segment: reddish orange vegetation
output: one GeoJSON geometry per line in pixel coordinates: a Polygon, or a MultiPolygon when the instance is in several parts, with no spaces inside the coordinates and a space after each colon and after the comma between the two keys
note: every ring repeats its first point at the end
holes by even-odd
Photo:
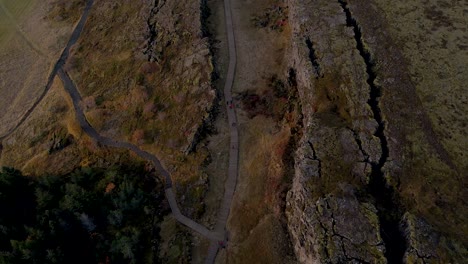
{"type": "Polygon", "coordinates": [[[140,72],[146,75],[154,74],[155,73],[160,71],[160,65],[154,62],[145,62],[140,68],[140,72]]]}
{"type": "Polygon", "coordinates": [[[109,193],[116,187],[114,183],[110,182],[112,183],[110,183],[106,186],[105,193],[109,193]]]}
{"type": "Polygon", "coordinates": [[[143,129],[136,129],[133,133],[132,137],[132,141],[138,144],[143,144],[144,142],[144,138],[145,134],[143,129]]]}
{"type": "Polygon", "coordinates": [[[156,106],[153,102],[149,102],[145,104],[143,108],[143,117],[146,118],[152,118],[157,109],[156,110],[156,106]]]}

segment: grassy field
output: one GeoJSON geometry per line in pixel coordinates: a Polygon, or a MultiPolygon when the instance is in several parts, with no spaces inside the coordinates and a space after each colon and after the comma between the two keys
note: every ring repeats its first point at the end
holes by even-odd
{"type": "Polygon", "coordinates": [[[20,24],[26,21],[29,12],[34,3],[30,0],[22,1],[10,1],[0,0],[0,58],[2,63],[0,65],[0,92],[2,96],[0,99],[0,123],[2,123],[0,130],[0,135],[3,135],[14,123],[30,103],[32,98],[37,94],[34,85],[47,68],[40,60],[40,56],[35,52],[36,48],[31,49],[30,47],[36,47],[21,28],[20,24]]]}
{"type": "MultiPolygon", "coordinates": [[[[0,125],[0,136],[5,134],[16,125],[18,121],[34,103],[42,92],[46,84],[48,74],[52,66],[56,61],[68,38],[75,21],[63,20],[59,22],[50,14],[57,5],[55,0],[46,0],[39,3],[35,0],[0,0],[0,95],[0,125]]],[[[73,9],[74,5],[69,8],[69,12],[80,14],[79,10],[73,9]]]]}
{"type": "Polygon", "coordinates": [[[468,56],[466,44],[468,40],[466,33],[467,27],[464,9],[466,2],[460,1],[441,1],[429,0],[423,5],[410,1],[376,1],[379,8],[390,18],[398,17],[398,19],[393,19],[389,29],[408,61],[408,70],[418,96],[435,132],[433,141],[438,140],[449,155],[444,159],[427,140],[428,137],[424,130],[408,133],[407,137],[411,144],[406,151],[413,157],[409,163],[410,177],[403,178],[400,186],[403,199],[416,214],[424,217],[439,231],[451,238],[458,239],[466,245],[468,241],[464,235],[468,232],[466,221],[467,209],[462,197],[466,196],[466,173],[468,161],[466,151],[468,147],[466,123],[467,117],[467,93],[468,71],[466,65],[468,56]],[[453,163],[452,168],[447,165],[447,158],[453,163]]]}
{"type": "Polygon", "coordinates": [[[9,41],[11,37],[17,30],[17,23],[19,23],[23,17],[26,17],[33,8],[36,3],[36,0],[0,0],[0,50],[4,45],[8,45],[9,41]]]}
{"type": "Polygon", "coordinates": [[[15,18],[19,18],[29,10],[36,4],[36,0],[0,0],[0,5],[8,10],[10,14],[12,14],[15,18]]]}
{"type": "Polygon", "coordinates": [[[8,39],[11,34],[11,28],[10,23],[3,9],[0,9],[0,46],[1,46],[8,41],[8,39]]]}

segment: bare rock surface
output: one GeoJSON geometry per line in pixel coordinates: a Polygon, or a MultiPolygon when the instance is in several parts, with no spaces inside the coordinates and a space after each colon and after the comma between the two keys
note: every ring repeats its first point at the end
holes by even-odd
{"type": "MultiPolygon", "coordinates": [[[[298,259],[303,263],[360,263],[364,262],[375,263],[385,263],[383,242],[378,231],[379,225],[375,207],[369,203],[360,203],[352,191],[353,187],[344,183],[339,186],[345,195],[336,196],[332,194],[325,195],[319,198],[314,198],[314,187],[310,186],[308,177],[319,177],[319,160],[303,159],[296,164],[296,176],[293,187],[288,196],[287,212],[286,214],[289,220],[289,228],[298,259]]],[[[305,147],[298,152],[304,151],[305,156],[309,155],[311,150],[305,147]]]]}
{"type": "Polygon", "coordinates": [[[426,263],[430,262],[459,263],[466,262],[466,225],[462,219],[466,213],[466,205],[462,198],[464,194],[466,158],[460,154],[460,149],[466,149],[466,140],[461,139],[459,120],[466,117],[456,109],[466,109],[463,95],[453,99],[453,94],[441,95],[441,85],[457,91],[463,89],[460,62],[454,55],[466,56],[459,42],[465,37],[461,34],[460,13],[448,4],[442,4],[432,12],[421,3],[350,0],[326,1],[315,0],[303,1],[289,0],[289,8],[292,30],[292,44],[290,48],[290,64],[296,71],[305,129],[296,158],[294,183],[287,197],[287,214],[289,229],[297,256],[302,263],[426,263]],[[418,6],[427,13],[417,21],[424,21],[422,28],[416,23],[411,25],[409,16],[419,12],[418,6]],[[423,67],[424,53],[441,59],[433,62],[435,67],[423,67]],[[441,49],[427,43],[433,41],[437,44],[444,29],[449,37],[441,49]],[[414,36],[420,30],[425,32],[423,40],[414,36]],[[430,72],[435,72],[442,77],[436,81],[430,72]],[[453,106],[451,110],[441,104],[442,100],[453,106]],[[453,57],[449,63],[441,54],[453,57]],[[401,30],[409,23],[411,30],[401,30]],[[440,126],[452,119],[450,126],[440,126]],[[425,25],[433,25],[431,33],[425,25]],[[448,69],[443,68],[440,63],[445,64],[448,69]],[[437,99],[430,96],[439,94],[437,99]]]}

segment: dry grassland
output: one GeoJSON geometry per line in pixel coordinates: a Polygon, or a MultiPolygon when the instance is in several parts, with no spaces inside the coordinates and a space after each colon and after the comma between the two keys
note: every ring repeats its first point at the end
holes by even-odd
{"type": "Polygon", "coordinates": [[[84,134],[76,120],[71,100],[63,89],[61,81],[56,80],[48,93],[28,119],[9,137],[3,141],[3,150],[0,162],[1,166],[10,166],[20,169],[26,174],[42,175],[43,174],[65,174],[70,172],[78,166],[104,166],[121,163],[130,160],[128,159],[138,160],[138,158],[134,157],[127,151],[120,151],[116,149],[110,149],[102,148],[94,143],[94,141],[84,134]],[[60,141],[63,147],[57,147],[60,141]]]}
{"type": "Polygon", "coordinates": [[[432,124],[437,138],[450,155],[450,159],[457,168],[460,175],[456,175],[425,140],[425,131],[419,131],[406,136],[412,143],[407,151],[413,154],[411,177],[403,178],[401,186],[404,198],[409,203],[414,205],[414,209],[448,233],[457,233],[463,230],[461,234],[465,234],[468,229],[464,223],[466,214],[465,202],[459,200],[467,194],[463,189],[466,184],[465,173],[468,167],[467,115],[468,111],[468,100],[467,96],[468,70],[466,66],[468,59],[468,44],[466,11],[466,2],[445,0],[441,1],[429,0],[425,4],[409,1],[376,1],[380,9],[386,14],[387,20],[391,21],[389,29],[408,61],[408,70],[424,109],[432,124]]]}
{"type": "MultiPolygon", "coordinates": [[[[3,39],[0,45],[0,103],[0,135],[3,135],[16,125],[18,121],[37,99],[45,87],[50,70],[58,59],[66,43],[76,21],[81,15],[82,1],[47,0],[40,3],[36,1],[24,1],[2,0],[0,8],[0,19],[3,39]]],[[[117,150],[109,150],[98,146],[82,132],[75,119],[72,104],[64,90],[60,81],[56,79],[50,90],[22,125],[2,142],[3,148],[0,159],[0,165],[14,167],[22,170],[26,175],[31,173],[38,175],[49,173],[54,174],[66,174],[78,166],[86,166],[90,165],[105,166],[117,162],[139,158],[129,157],[130,153],[117,150]]]]}
{"type": "MultiPolygon", "coordinates": [[[[289,263],[292,259],[289,239],[284,224],[281,193],[286,183],[287,165],[283,161],[286,149],[291,136],[289,123],[278,121],[261,114],[251,118],[247,112],[239,109],[238,114],[240,129],[240,152],[239,177],[228,226],[230,233],[230,247],[220,255],[225,256],[228,262],[237,263],[289,263]]],[[[263,97],[266,91],[272,88],[270,81],[272,75],[276,75],[285,80],[288,70],[284,58],[289,30],[287,25],[282,33],[265,28],[257,28],[252,21],[252,17],[262,15],[265,10],[281,3],[267,0],[263,1],[249,2],[237,1],[233,3],[233,15],[238,57],[237,62],[236,77],[233,89],[238,95],[249,90],[263,97]]],[[[239,106],[243,105],[238,101],[239,106]]]]}
{"type": "Polygon", "coordinates": [[[72,28],[72,23],[51,24],[46,18],[53,1],[49,0],[41,2],[30,0],[1,0],[0,5],[0,95],[0,129],[0,136],[7,134],[34,103],[45,88],[46,83],[49,72],[58,58],[61,51],[64,47],[72,28]]]}

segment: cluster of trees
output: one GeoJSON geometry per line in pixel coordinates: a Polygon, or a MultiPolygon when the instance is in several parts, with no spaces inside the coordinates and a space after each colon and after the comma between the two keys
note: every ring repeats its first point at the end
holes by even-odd
{"type": "Polygon", "coordinates": [[[20,171],[4,167],[0,172],[0,263],[157,263],[158,237],[157,223],[161,218],[162,184],[140,167],[117,167],[110,169],[81,168],[68,175],[62,176],[44,176],[35,178],[23,176],[20,171]]]}

